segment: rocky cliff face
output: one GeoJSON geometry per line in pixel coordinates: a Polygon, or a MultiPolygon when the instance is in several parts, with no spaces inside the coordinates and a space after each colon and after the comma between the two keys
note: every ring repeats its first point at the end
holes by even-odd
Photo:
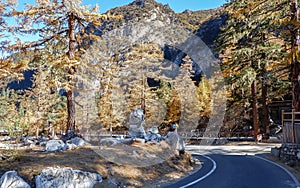
{"type": "Polygon", "coordinates": [[[180,22],[182,22],[186,28],[187,29],[193,32],[199,29],[202,25],[202,24],[211,19],[215,17],[219,17],[219,15],[222,11],[221,7],[216,9],[202,10],[196,11],[186,10],[181,13],[176,13],[176,16],[180,22]]]}
{"type": "Polygon", "coordinates": [[[123,23],[136,22],[136,21],[147,20],[149,21],[154,20],[159,20],[168,23],[175,21],[176,21],[176,15],[174,11],[167,5],[164,5],[153,0],[136,0],[131,3],[125,6],[115,8],[108,11],[107,14],[115,15],[119,15],[123,16],[123,20],[122,18],[123,23]]]}
{"type": "Polygon", "coordinates": [[[224,25],[228,17],[226,14],[225,14],[220,10],[217,14],[217,15],[212,17],[201,24],[200,26],[196,31],[196,35],[200,37],[205,44],[209,46],[212,50],[215,48],[214,42],[217,38],[221,31],[222,26],[224,25]]]}
{"type": "Polygon", "coordinates": [[[121,26],[125,24],[138,22],[143,21],[153,21],[158,20],[168,24],[174,23],[192,32],[196,31],[205,23],[209,20],[211,21],[210,24],[217,25],[221,24],[217,23],[212,22],[213,18],[219,18],[223,13],[221,8],[206,10],[193,11],[187,10],[181,13],[176,13],[170,8],[168,4],[163,4],[159,3],[154,0],[136,0],[131,3],[127,5],[119,7],[114,8],[106,12],[106,14],[116,16],[120,16],[123,18],[119,19],[105,21],[101,29],[104,30],[108,30],[116,28],[121,26]]]}
{"type": "MultiPolygon", "coordinates": [[[[223,8],[199,11],[193,11],[187,10],[181,13],[175,13],[168,5],[164,5],[153,0],[136,0],[127,5],[110,9],[106,14],[120,17],[120,19],[110,19],[105,21],[101,27],[94,29],[99,36],[103,35],[105,33],[124,26],[131,24],[139,23],[143,22],[148,23],[159,23],[168,25],[173,24],[180,29],[184,29],[191,33],[195,34],[201,38],[208,46],[213,48],[214,41],[217,37],[220,31],[220,27],[225,23],[226,17],[222,15],[222,9],[223,8]]],[[[180,67],[180,66],[189,62],[192,68],[190,71],[191,77],[197,85],[200,81],[200,78],[203,71],[200,68],[191,58],[174,46],[162,45],[164,46],[159,46],[159,50],[163,51],[165,59],[172,62],[180,67]]],[[[130,28],[130,32],[139,33],[141,28],[136,28],[130,28]]]]}

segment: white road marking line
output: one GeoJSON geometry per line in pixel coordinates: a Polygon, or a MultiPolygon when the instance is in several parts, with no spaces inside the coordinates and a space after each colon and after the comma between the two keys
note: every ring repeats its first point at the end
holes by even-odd
{"type": "Polygon", "coordinates": [[[262,157],[257,156],[253,156],[255,157],[270,163],[280,168],[286,172],[293,180],[294,181],[297,188],[300,188],[300,184],[298,180],[292,173],[282,166],[274,162],[269,160],[262,157]]]}
{"type": "Polygon", "coordinates": [[[217,166],[216,162],[211,158],[207,156],[196,153],[192,153],[195,154],[200,155],[206,158],[212,162],[213,164],[213,168],[205,175],[198,179],[194,181],[189,183],[189,184],[179,187],[181,188],[185,188],[193,185],[203,180],[209,176],[216,170],[217,166]]]}

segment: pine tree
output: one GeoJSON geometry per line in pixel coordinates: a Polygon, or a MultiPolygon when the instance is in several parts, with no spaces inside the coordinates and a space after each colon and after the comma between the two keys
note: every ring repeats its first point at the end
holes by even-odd
{"type": "Polygon", "coordinates": [[[48,52],[48,62],[49,66],[55,67],[58,72],[63,72],[68,81],[63,85],[67,93],[67,105],[68,113],[66,130],[75,130],[75,109],[73,89],[74,89],[74,76],[78,67],[81,63],[80,58],[88,44],[86,41],[90,41],[97,40],[97,37],[91,32],[85,32],[89,24],[99,25],[101,20],[107,17],[98,13],[98,7],[96,6],[89,10],[87,6],[81,6],[81,0],[58,0],[38,0],[35,5],[26,5],[25,10],[20,11],[14,10],[4,16],[15,18],[18,24],[18,27],[8,27],[12,34],[16,39],[16,43],[6,43],[3,49],[10,53],[38,50],[43,50],[48,52]],[[32,41],[23,42],[19,37],[21,35],[29,36],[38,35],[39,39],[32,41]],[[54,48],[47,49],[50,45],[54,48]]]}
{"type": "Polygon", "coordinates": [[[199,105],[199,109],[201,113],[201,116],[209,116],[209,115],[211,111],[210,107],[211,105],[211,89],[208,80],[207,80],[205,75],[203,75],[200,82],[198,87],[197,88],[197,92],[200,104],[199,105]]]}
{"type": "MultiPolygon", "coordinates": [[[[286,82],[286,71],[288,66],[285,62],[281,62],[285,54],[285,44],[282,37],[275,34],[281,30],[274,23],[274,17],[279,17],[278,12],[282,11],[278,7],[278,2],[260,1],[246,0],[248,1],[231,1],[225,9],[228,11],[229,19],[226,25],[223,29],[224,31],[219,40],[221,56],[223,58],[222,65],[224,76],[231,88],[232,102],[237,103],[243,108],[249,105],[250,92],[252,95],[252,99],[253,119],[256,137],[258,130],[258,116],[256,108],[257,104],[257,91],[259,88],[256,82],[259,81],[262,87],[260,89],[264,88],[262,92],[263,104],[264,123],[268,122],[269,115],[267,110],[268,94],[271,101],[273,94],[267,92],[270,91],[274,92],[274,88],[285,85],[282,83],[286,82]],[[271,84],[267,84],[271,81],[276,81],[271,88],[271,84]]],[[[280,93],[281,90],[275,91],[277,97],[286,93],[280,93]]],[[[264,130],[267,131],[267,125],[265,125],[264,130]]]]}
{"type": "Polygon", "coordinates": [[[121,67],[120,73],[128,73],[125,79],[123,75],[118,78],[120,83],[126,87],[125,94],[130,111],[138,109],[142,109],[145,114],[145,119],[148,126],[157,124],[155,123],[161,123],[164,119],[165,114],[162,112],[165,112],[164,104],[162,104],[160,100],[157,96],[155,90],[149,84],[148,79],[151,78],[159,81],[160,73],[160,67],[163,60],[163,52],[157,44],[151,43],[146,43],[144,44],[135,44],[131,46],[127,52],[123,53],[122,52],[124,61],[119,63],[121,67]]]}
{"type": "Polygon", "coordinates": [[[290,19],[290,23],[291,47],[291,58],[292,56],[291,63],[292,63],[291,70],[292,93],[292,102],[293,108],[296,112],[300,111],[300,67],[299,58],[300,46],[299,42],[300,38],[299,17],[299,8],[298,1],[296,0],[291,2],[290,7],[291,18],[290,19]]]}

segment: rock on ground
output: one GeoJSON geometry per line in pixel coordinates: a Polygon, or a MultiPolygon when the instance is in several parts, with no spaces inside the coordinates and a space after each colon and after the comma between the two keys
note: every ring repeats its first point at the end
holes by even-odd
{"type": "Polygon", "coordinates": [[[7,141],[11,140],[11,137],[7,136],[0,136],[0,141],[7,141]]]}
{"type": "Polygon", "coordinates": [[[142,124],[140,125],[130,125],[130,127],[128,133],[130,137],[135,138],[144,138],[146,133],[145,132],[145,131],[142,124]]]}
{"type": "Polygon", "coordinates": [[[8,171],[1,177],[0,182],[0,188],[30,188],[29,184],[26,183],[22,178],[18,176],[16,171],[8,171]]]}
{"type": "Polygon", "coordinates": [[[102,178],[101,175],[94,173],[86,172],[78,170],[74,170],[71,168],[57,168],[49,167],[44,169],[40,175],[36,176],[36,188],[47,188],[51,187],[68,188],[93,188],[95,184],[102,182],[102,178]]]}
{"type": "Polygon", "coordinates": [[[76,145],[78,147],[83,146],[87,144],[82,138],[76,137],[75,138],[71,138],[71,140],[70,140],[72,144],[76,145]]]}
{"type": "MultiPolygon", "coordinates": [[[[280,148],[271,148],[271,154],[275,157],[279,157],[280,155],[280,148]]],[[[298,155],[297,154],[297,156],[298,156],[298,155]]]]}
{"type": "Polygon", "coordinates": [[[145,134],[145,131],[143,126],[145,123],[144,119],[144,115],[143,110],[139,109],[131,112],[129,120],[129,125],[130,125],[128,133],[132,138],[144,138],[145,134]]]}
{"type": "Polygon", "coordinates": [[[174,151],[178,151],[180,153],[185,151],[184,141],[183,140],[178,134],[175,130],[174,132],[169,132],[166,137],[165,140],[170,146],[174,151]]]}
{"type": "Polygon", "coordinates": [[[163,140],[160,134],[149,133],[148,132],[145,136],[146,141],[155,142],[161,142],[159,141],[163,140]]]}
{"type": "Polygon", "coordinates": [[[83,146],[88,145],[90,144],[83,139],[79,137],[73,137],[75,138],[71,138],[71,139],[66,141],[67,148],[69,149],[73,149],[83,146]]]}
{"type": "Polygon", "coordinates": [[[139,109],[132,111],[130,115],[129,122],[130,125],[140,125],[144,120],[144,114],[143,110],[139,109]]]}
{"type": "Polygon", "coordinates": [[[77,146],[75,144],[67,142],[66,144],[66,148],[69,150],[72,150],[77,148],[77,146]]]}
{"type": "Polygon", "coordinates": [[[61,140],[51,140],[46,143],[45,151],[48,152],[54,152],[62,150],[66,150],[67,148],[66,144],[61,140]]]}
{"type": "Polygon", "coordinates": [[[148,134],[149,133],[155,134],[159,134],[159,130],[157,126],[153,126],[147,129],[148,134]]]}

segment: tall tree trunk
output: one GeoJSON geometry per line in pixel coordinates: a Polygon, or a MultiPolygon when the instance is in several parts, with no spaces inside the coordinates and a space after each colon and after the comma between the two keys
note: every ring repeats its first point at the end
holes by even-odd
{"type": "MultiPolygon", "coordinates": [[[[291,31],[291,37],[292,57],[293,57],[292,61],[291,72],[292,92],[292,102],[293,108],[296,112],[300,111],[300,65],[297,58],[296,53],[299,53],[299,29],[294,26],[291,31]],[[296,49],[297,47],[298,45],[298,50],[296,49]]],[[[291,19],[292,23],[295,23],[299,21],[299,13],[298,4],[297,0],[295,0],[295,1],[291,3],[291,19]]]]}
{"type": "Polygon", "coordinates": [[[265,79],[264,81],[263,79],[262,84],[262,107],[263,123],[263,132],[267,135],[269,135],[269,116],[268,99],[268,87],[265,79]]]}
{"type": "Polygon", "coordinates": [[[257,137],[259,128],[259,121],[258,108],[257,91],[257,84],[255,79],[252,83],[251,88],[252,94],[252,98],[253,114],[253,123],[254,133],[254,137],[255,141],[257,141],[257,137]]]}
{"type": "MultiPolygon", "coordinates": [[[[71,87],[67,92],[67,105],[68,111],[67,128],[66,132],[68,132],[70,130],[75,131],[75,105],[74,101],[73,88],[71,87]]],[[[68,58],[71,60],[75,58],[76,39],[75,36],[75,18],[73,13],[72,13],[69,15],[68,26],[69,29],[68,34],[69,43],[68,58]]],[[[75,85],[74,84],[74,79],[73,77],[75,73],[75,67],[70,67],[68,71],[68,81],[71,86],[75,85]]]]}

